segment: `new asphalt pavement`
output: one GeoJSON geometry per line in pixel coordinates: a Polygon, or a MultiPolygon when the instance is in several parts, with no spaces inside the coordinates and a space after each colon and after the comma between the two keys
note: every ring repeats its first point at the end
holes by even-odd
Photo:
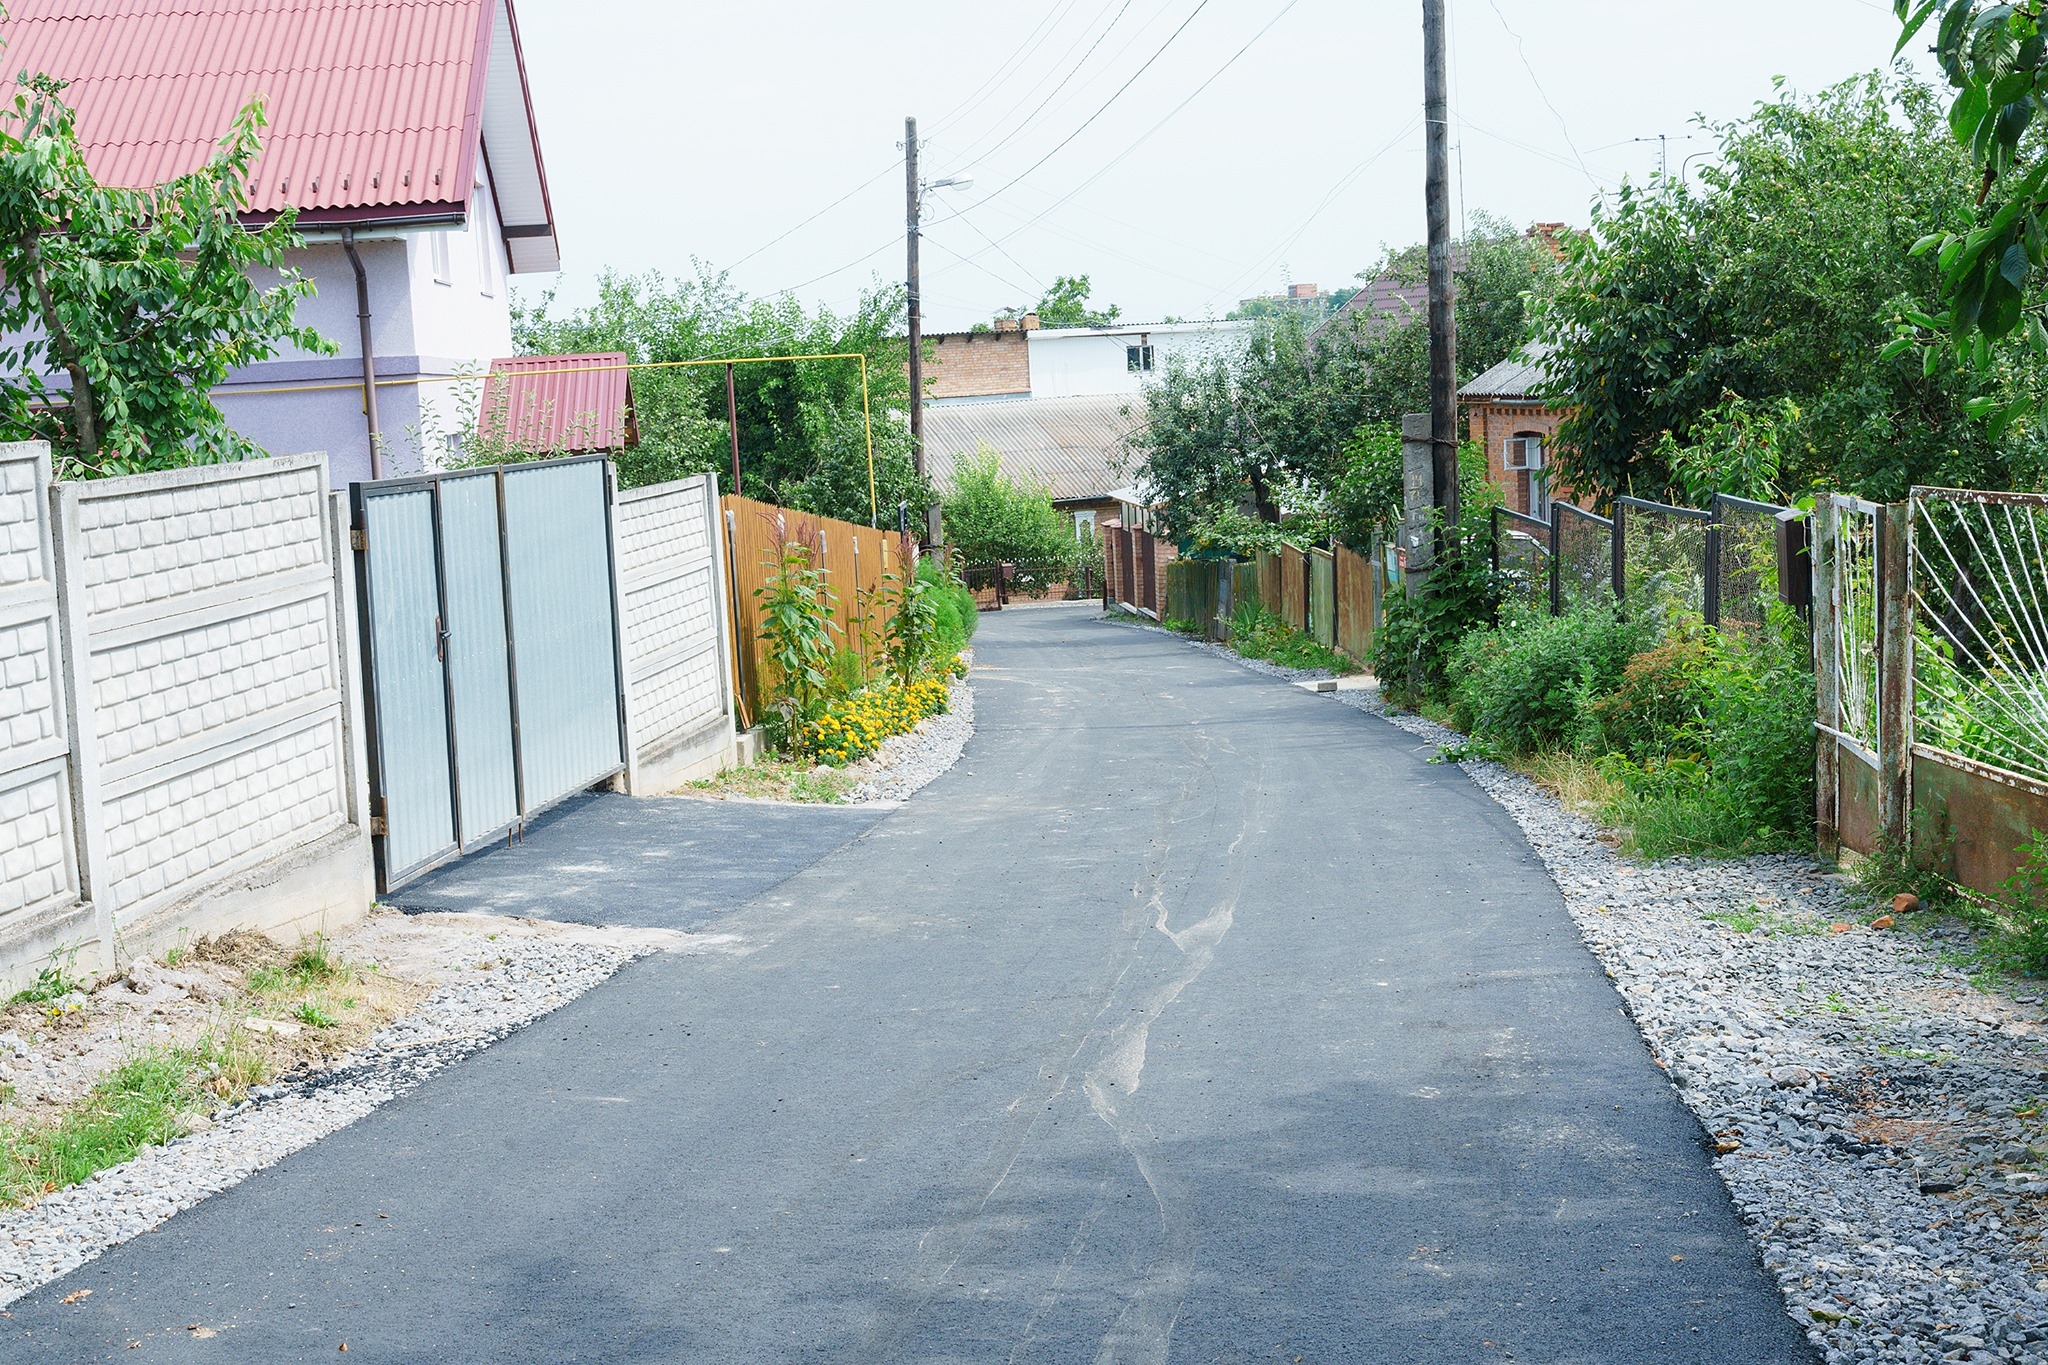
{"type": "Polygon", "coordinates": [[[1656,1067],[1515,825],[1464,776],[1382,721],[1081,608],[1022,609],[983,619],[975,673],[978,731],[958,767],[881,820],[809,811],[717,835],[720,807],[635,813],[597,803],[531,831],[522,856],[452,870],[413,900],[532,914],[559,877],[569,918],[705,927],[740,936],[738,953],[656,956],[333,1136],[16,1303],[0,1325],[0,1361],[241,1361],[365,1361],[1712,1362],[1742,1365],[1811,1361],[1709,1163],[1703,1134],[1656,1067]]]}

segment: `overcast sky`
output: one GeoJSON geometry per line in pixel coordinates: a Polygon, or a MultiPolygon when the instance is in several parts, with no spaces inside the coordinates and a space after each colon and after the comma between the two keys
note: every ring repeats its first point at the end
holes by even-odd
{"type": "MultiPolygon", "coordinates": [[[[518,0],[518,15],[566,268],[560,277],[524,277],[524,293],[557,282],[565,303],[589,299],[599,270],[689,272],[692,257],[724,270],[750,295],[791,290],[807,304],[845,309],[866,286],[903,275],[903,116],[919,117],[927,179],[971,174],[972,188],[930,193],[923,262],[928,329],[962,328],[1006,305],[1031,301],[1056,274],[1089,274],[1098,304],[1118,303],[1129,320],[1221,315],[1243,297],[1302,280],[1333,288],[1424,232],[1419,0],[1044,0],[968,5],[879,1],[685,5],[666,0],[518,0]]],[[[1774,76],[1807,91],[1886,64],[1897,32],[1888,0],[1450,0],[1452,99],[1461,210],[1584,224],[1592,198],[1655,169],[1664,133],[1672,172],[1712,146],[1693,118],[1732,119],[1771,94],[1774,76]]]]}

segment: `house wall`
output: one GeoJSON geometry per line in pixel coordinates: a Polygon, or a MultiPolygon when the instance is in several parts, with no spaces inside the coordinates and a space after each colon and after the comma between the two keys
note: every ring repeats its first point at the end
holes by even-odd
{"type": "Polygon", "coordinates": [[[373,891],[347,654],[352,644],[323,460],[307,455],[51,487],[45,445],[0,446],[0,542],[11,550],[3,569],[31,605],[25,632],[17,609],[5,677],[21,681],[0,703],[29,722],[0,729],[0,860],[11,892],[0,900],[0,983],[22,981],[59,952],[88,972],[167,946],[181,936],[241,925],[292,935],[337,928],[368,911],[373,891]]]}
{"type": "Polygon", "coordinates": [[[1152,328],[1042,330],[1028,333],[1031,391],[1033,397],[1057,397],[1099,394],[1138,394],[1153,377],[1164,374],[1175,358],[1187,364],[1227,350],[1241,339],[1249,324],[1232,322],[1208,324],[1164,324],[1152,328]],[[1151,373],[1134,372],[1128,368],[1128,347],[1147,344],[1154,348],[1154,369],[1151,373]]]}
{"type": "MultiPolygon", "coordinates": [[[[1488,480],[1504,492],[1508,509],[1530,515],[1531,485],[1528,473],[1506,470],[1504,442],[1511,437],[1532,434],[1539,435],[1545,440],[1546,462],[1563,414],[1537,403],[1496,401],[1469,403],[1467,409],[1470,438],[1481,445],[1488,457],[1488,480]]],[[[1553,499],[1572,500],[1569,490],[1559,488],[1553,478],[1550,488],[1553,499]]]]}
{"type": "Polygon", "coordinates": [[[1019,331],[944,334],[931,338],[933,355],[925,367],[928,401],[1006,395],[1028,396],[1032,390],[1031,362],[1025,332],[1019,331]]]}
{"type": "MultiPolygon", "coordinates": [[[[483,375],[491,359],[512,354],[508,259],[488,183],[476,189],[469,225],[459,229],[364,233],[355,244],[368,281],[386,474],[414,473],[440,464],[448,449],[448,436],[473,430],[483,375]],[[453,378],[473,374],[476,383],[453,378]]],[[[313,240],[291,260],[315,284],[315,293],[298,304],[297,320],[336,344],[337,355],[321,357],[291,346],[272,360],[241,368],[215,392],[215,400],[236,430],[268,452],[324,450],[337,488],[370,476],[368,437],[360,390],[361,350],[354,271],[338,239],[313,240]]],[[[277,278],[267,270],[256,277],[267,285],[277,278]]]]}

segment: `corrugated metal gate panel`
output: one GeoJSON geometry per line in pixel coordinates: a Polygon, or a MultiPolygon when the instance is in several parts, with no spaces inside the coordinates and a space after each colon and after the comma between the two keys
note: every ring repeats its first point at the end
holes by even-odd
{"type": "Polygon", "coordinates": [[[502,569],[497,479],[491,470],[440,479],[443,578],[447,610],[446,666],[454,707],[461,844],[471,846],[516,823],[521,812],[514,756],[514,734],[502,569]]]}
{"type": "Polygon", "coordinates": [[[521,765],[528,811],[592,784],[622,767],[623,759],[605,464],[588,460],[515,467],[503,471],[512,630],[517,646],[517,696],[521,765]]]}
{"type": "Polygon", "coordinates": [[[361,596],[365,644],[374,665],[368,670],[376,802],[372,810],[384,818],[386,833],[379,838],[380,880],[389,885],[455,850],[445,685],[439,652],[439,601],[432,489],[423,486],[377,494],[361,489],[358,513],[368,537],[366,589],[361,596]]]}

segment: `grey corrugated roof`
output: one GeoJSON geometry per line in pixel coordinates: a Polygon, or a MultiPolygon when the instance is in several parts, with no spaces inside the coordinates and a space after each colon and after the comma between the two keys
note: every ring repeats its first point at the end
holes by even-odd
{"type": "Polygon", "coordinates": [[[1536,390],[1549,378],[1546,363],[1552,348],[1542,342],[1531,342],[1514,354],[1474,378],[1458,391],[1461,398],[1507,398],[1524,399],[1538,397],[1536,390]]]}
{"type": "Polygon", "coordinates": [[[1095,395],[1075,397],[997,400],[977,403],[954,402],[927,407],[924,420],[927,470],[941,486],[950,478],[955,458],[986,445],[995,451],[1004,474],[1046,485],[1056,500],[1105,498],[1127,480],[1125,438],[1142,421],[1143,395],[1095,395]]]}

